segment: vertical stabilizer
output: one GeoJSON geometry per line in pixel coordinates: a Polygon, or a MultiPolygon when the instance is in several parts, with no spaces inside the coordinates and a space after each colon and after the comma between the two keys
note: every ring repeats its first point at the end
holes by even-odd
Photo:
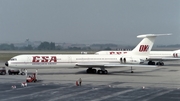
{"type": "Polygon", "coordinates": [[[148,56],[149,55],[154,43],[156,37],[159,36],[168,35],[172,35],[170,34],[147,34],[145,35],[140,35],[136,37],[140,38],[144,38],[143,39],[132,51],[131,54],[134,55],[148,56]]]}

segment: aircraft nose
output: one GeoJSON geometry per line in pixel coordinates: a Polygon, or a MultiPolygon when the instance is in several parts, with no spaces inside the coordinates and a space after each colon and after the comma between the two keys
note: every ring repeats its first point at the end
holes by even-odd
{"type": "Polygon", "coordinates": [[[9,63],[8,65],[8,61],[4,63],[6,64],[5,65],[8,67],[9,63]]]}

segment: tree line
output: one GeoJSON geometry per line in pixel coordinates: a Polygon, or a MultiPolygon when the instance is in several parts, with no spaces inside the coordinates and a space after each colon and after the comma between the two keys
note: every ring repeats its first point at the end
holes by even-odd
{"type": "Polygon", "coordinates": [[[114,49],[113,50],[118,48],[119,47],[115,44],[93,44],[89,46],[85,46],[81,47],[75,46],[73,43],[71,46],[67,47],[59,45],[57,45],[53,42],[49,42],[45,41],[43,42],[42,42],[37,46],[33,46],[30,44],[29,44],[22,46],[16,46],[13,44],[9,44],[3,43],[5,44],[0,44],[0,50],[70,50],[74,51],[72,50],[76,51],[83,50],[81,51],[101,50],[110,50],[114,49]]]}
{"type": "Polygon", "coordinates": [[[82,47],[78,47],[72,46],[74,47],[69,47],[66,49],[65,49],[61,46],[60,45],[56,46],[54,42],[50,42],[44,41],[46,42],[41,42],[40,45],[36,46],[38,47],[33,47],[32,45],[28,45],[20,47],[17,47],[13,44],[0,44],[0,50],[91,50],[91,48],[90,47],[86,47],[80,48],[82,47]]]}

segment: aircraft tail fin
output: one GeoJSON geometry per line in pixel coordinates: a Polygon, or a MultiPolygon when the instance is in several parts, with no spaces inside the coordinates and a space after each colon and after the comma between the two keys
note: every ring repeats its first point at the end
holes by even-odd
{"type": "Polygon", "coordinates": [[[170,35],[172,34],[147,34],[143,35],[138,35],[137,38],[143,38],[143,40],[133,49],[131,53],[134,55],[138,55],[145,56],[149,55],[154,43],[156,37],[159,36],[170,35]]]}

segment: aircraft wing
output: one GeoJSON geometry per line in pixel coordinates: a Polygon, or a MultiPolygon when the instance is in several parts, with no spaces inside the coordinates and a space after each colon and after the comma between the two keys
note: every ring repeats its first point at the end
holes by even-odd
{"type": "Polygon", "coordinates": [[[180,60],[180,58],[172,58],[160,57],[155,58],[157,57],[149,57],[151,58],[147,59],[147,61],[171,61],[180,60]]]}
{"type": "Polygon", "coordinates": [[[159,66],[150,65],[136,64],[127,64],[113,63],[77,63],[76,66],[88,68],[86,67],[103,67],[107,68],[118,67],[157,67],[159,66]]]}

